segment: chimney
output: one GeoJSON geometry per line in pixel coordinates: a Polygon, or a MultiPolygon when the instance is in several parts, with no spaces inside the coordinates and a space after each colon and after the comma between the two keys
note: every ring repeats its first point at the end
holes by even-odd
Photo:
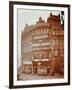
{"type": "Polygon", "coordinates": [[[64,29],[64,11],[61,11],[61,23],[64,29]]]}
{"type": "Polygon", "coordinates": [[[61,11],[61,24],[64,24],[64,11],[61,11]]]}

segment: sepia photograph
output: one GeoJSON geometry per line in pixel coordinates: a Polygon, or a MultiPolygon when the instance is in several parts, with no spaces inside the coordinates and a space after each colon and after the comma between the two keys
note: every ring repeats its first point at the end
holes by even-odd
{"type": "Polygon", "coordinates": [[[70,36],[70,17],[70,7],[69,5],[55,4],[36,3],[25,2],[10,2],[10,39],[12,42],[10,40],[10,55],[12,58],[10,57],[10,74],[9,72],[10,80],[10,88],[17,87],[17,88],[24,87],[50,86],[65,85],[69,85],[70,83],[70,36]]]}
{"type": "Polygon", "coordinates": [[[18,64],[18,68],[17,77],[18,80],[32,80],[43,79],[64,78],[64,11],[59,11],[37,10],[33,10],[19,9],[17,10],[18,22],[18,30],[20,30],[19,33],[21,33],[21,38],[18,39],[22,39],[18,42],[18,45],[21,45],[21,48],[18,48],[18,53],[21,52],[21,57],[19,54],[18,60],[21,60],[16,64],[18,64]]]}

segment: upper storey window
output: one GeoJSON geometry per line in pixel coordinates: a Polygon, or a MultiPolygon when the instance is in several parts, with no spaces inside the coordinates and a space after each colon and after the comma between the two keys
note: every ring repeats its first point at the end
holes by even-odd
{"type": "Polygon", "coordinates": [[[52,40],[52,45],[55,46],[55,40],[52,40]]]}
{"type": "Polygon", "coordinates": [[[54,56],[58,56],[58,50],[54,50],[54,56]]]}
{"type": "Polygon", "coordinates": [[[53,31],[53,35],[55,35],[55,31],[53,31]]]}
{"type": "Polygon", "coordinates": [[[34,35],[34,31],[32,31],[32,35],[34,35]]]}
{"type": "Polygon", "coordinates": [[[47,28],[45,29],[44,30],[43,34],[47,34],[48,33],[48,29],[47,28]]]}
{"type": "Polygon", "coordinates": [[[47,33],[46,32],[46,29],[42,30],[44,31],[43,34],[47,33]]]}
{"type": "Polygon", "coordinates": [[[48,34],[48,30],[47,28],[47,32],[48,34]]]}
{"type": "Polygon", "coordinates": [[[32,35],[36,35],[47,34],[48,33],[48,29],[47,28],[45,29],[40,29],[34,30],[32,31],[32,35]]]}
{"type": "Polygon", "coordinates": [[[40,30],[38,30],[38,36],[40,34],[40,30]]]}
{"type": "Polygon", "coordinates": [[[56,31],[56,35],[59,35],[59,33],[60,32],[56,31]]]}
{"type": "Polygon", "coordinates": [[[40,33],[41,34],[43,34],[43,30],[41,28],[40,33]]]}
{"type": "Polygon", "coordinates": [[[39,34],[38,33],[36,29],[35,31],[35,35],[39,34]]]}
{"type": "Polygon", "coordinates": [[[60,35],[64,35],[64,31],[61,30],[60,33],[60,35]]]}
{"type": "Polygon", "coordinates": [[[34,36],[34,39],[41,39],[48,38],[48,35],[37,35],[39,36],[34,36]]]}

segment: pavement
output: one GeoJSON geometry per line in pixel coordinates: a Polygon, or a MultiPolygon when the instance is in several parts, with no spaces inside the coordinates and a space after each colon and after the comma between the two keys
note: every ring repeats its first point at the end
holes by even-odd
{"type": "Polygon", "coordinates": [[[25,73],[21,73],[18,77],[18,80],[33,80],[46,79],[58,79],[62,78],[60,79],[64,78],[64,75],[55,75],[54,76],[44,75],[46,76],[42,75],[44,76],[35,74],[34,75],[25,73]]]}

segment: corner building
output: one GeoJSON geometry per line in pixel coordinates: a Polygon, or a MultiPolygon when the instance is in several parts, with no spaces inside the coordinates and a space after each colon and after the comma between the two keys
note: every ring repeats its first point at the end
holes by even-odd
{"type": "Polygon", "coordinates": [[[29,70],[32,70],[29,72],[32,72],[32,74],[38,73],[39,74],[47,74],[48,72],[48,68],[50,68],[49,65],[50,67],[49,62],[51,61],[63,59],[64,61],[64,27],[63,25],[65,24],[61,24],[60,14],[58,15],[53,15],[51,12],[49,17],[48,17],[46,22],[41,18],[43,17],[39,17],[39,20],[37,21],[35,25],[31,25],[31,26],[26,25],[26,26],[23,31],[22,33],[21,42],[21,48],[22,60],[22,64],[28,66],[25,68],[24,66],[24,70],[26,69],[28,72],[30,67],[31,67],[33,68],[29,70]],[[42,68],[42,72],[40,71],[42,68]]]}

